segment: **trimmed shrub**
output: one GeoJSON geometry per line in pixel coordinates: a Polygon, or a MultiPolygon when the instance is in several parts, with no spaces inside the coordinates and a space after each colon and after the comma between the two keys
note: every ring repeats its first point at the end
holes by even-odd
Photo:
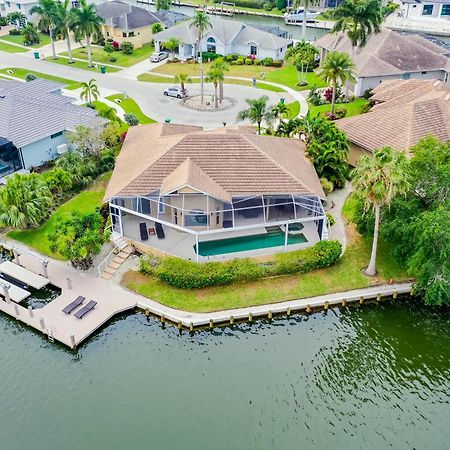
{"type": "Polygon", "coordinates": [[[138,118],[135,114],[129,113],[124,115],[124,119],[126,123],[130,126],[134,126],[139,124],[140,122],[138,118]]]}
{"type": "Polygon", "coordinates": [[[37,76],[33,73],[27,73],[25,77],[25,81],[28,82],[32,81],[37,79],[37,76]]]}
{"type": "Polygon", "coordinates": [[[245,60],[245,64],[248,65],[253,65],[253,59],[250,58],[246,58],[245,60]]]}
{"type": "Polygon", "coordinates": [[[21,31],[17,29],[10,29],[9,31],[9,35],[13,35],[16,36],[21,34],[21,31]]]}
{"type": "Polygon", "coordinates": [[[328,267],[334,264],[338,261],[342,251],[342,244],[338,241],[322,241],[306,249],[276,255],[275,263],[267,264],[260,264],[249,259],[237,259],[227,262],[221,262],[197,263],[173,257],[167,257],[160,261],[149,262],[149,257],[141,258],[139,271],[144,274],[153,276],[174,287],[182,289],[198,289],[210,286],[226,285],[238,282],[245,282],[254,281],[265,277],[298,273],[302,273],[316,269],[328,267]]]}
{"type": "Polygon", "coordinates": [[[239,58],[235,61],[237,65],[244,65],[244,59],[239,58]]]}
{"type": "Polygon", "coordinates": [[[115,50],[114,49],[111,43],[109,42],[107,43],[106,43],[104,47],[104,51],[108,53],[111,53],[115,50]]]}
{"type": "Polygon", "coordinates": [[[220,57],[223,57],[223,55],[217,54],[213,52],[202,52],[202,55],[203,61],[207,61],[210,60],[212,61],[220,57]]]}
{"type": "Polygon", "coordinates": [[[132,54],[134,50],[134,45],[130,42],[126,41],[121,44],[120,49],[123,53],[128,55],[132,54]]]}
{"type": "Polygon", "coordinates": [[[225,57],[225,61],[230,62],[232,62],[234,59],[233,55],[229,54],[231,55],[226,55],[225,57]]]}
{"type": "Polygon", "coordinates": [[[261,65],[261,60],[257,59],[254,59],[253,62],[254,65],[261,65]]]}
{"type": "Polygon", "coordinates": [[[336,221],[334,217],[331,213],[327,212],[326,214],[328,221],[329,225],[332,226],[336,223],[336,221]]]}
{"type": "Polygon", "coordinates": [[[267,58],[262,59],[262,65],[267,67],[272,65],[273,63],[273,58],[269,57],[265,57],[267,58]]]}
{"type": "Polygon", "coordinates": [[[109,58],[109,61],[112,63],[117,62],[117,58],[113,56],[109,58]]]}
{"type": "Polygon", "coordinates": [[[327,195],[333,191],[334,187],[333,183],[331,182],[327,179],[323,177],[321,179],[320,177],[320,182],[324,191],[327,195]]]}

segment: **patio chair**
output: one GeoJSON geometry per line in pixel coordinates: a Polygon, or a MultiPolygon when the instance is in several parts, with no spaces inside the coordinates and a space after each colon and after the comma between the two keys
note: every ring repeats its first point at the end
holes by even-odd
{"type": "Polygon", "coordinates": [[[79,319],[82,319],[84,316],[85,315],[93,309],[94,309],[97,303],[96,301],[90,300],[89,303],[75,313],[74,316],[79,319]]]}
{"type": "Polygon", "coordinates": [[[160,222],[155,222],[155,226],[156,232],[158,239],[162,239],[165,238],[165,232],[164,232],[162,224],[158,223],[160,222]]]}
{"type": "Polygon", "coordinates": [[[149,237],[146,224],[147,223],[143,222],[139,224],[140,233],[140,237],[142,241],[145,241],[149,239],[149,237]]]}
{"type": "Polygon", "coordinates": [[[67,314],[69,314],[76,308],[84,302],[85,298],[86,297],[80,296],[79,295],[76,299],[65,307],[64,307],[62,311],[67,314]]]}

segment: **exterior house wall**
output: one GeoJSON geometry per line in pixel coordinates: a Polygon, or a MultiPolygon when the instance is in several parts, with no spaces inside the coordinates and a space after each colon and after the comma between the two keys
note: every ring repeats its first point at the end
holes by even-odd
{"type": "Polygon", "coordinates": [[[124,42],[131,42],[134,46],[135,49],[141,48],[145,44],[151,42],[152,38],[152,34],[151,27],[144,27],[126,31],[106,24],[102,25],[102,33],[105,40],[112,39],[120,44],[124,42]]]}
{"type": "Polygon", "coordinates": [[[56,136],[52,139],[50,136],[30,144],[24,146],[20,149],[21,151],[25,169],[28,169],[42,165],[48,161],[55,159],[58,155],[57,150],[57,146],[63,144],[67,144],[67,140],[64,132],[63,134],[56,136]]]}
{"type": "Polygon", "coordinates": [[[5,8],[1,15],[5,16],[13,12],[18,11],[25,15],[28,21],[32,22],[37,20],[37,16],[30,13],[30,11],[33,7],[38,5],[38,1],[32,2],[22,2],[19,0],[5,0],[5,8]]]}
{"type": "Polygon", "coordinates": [[[450,1],[447,3],[442,3],[426,2],[419,4],[413,4],[398,2],[396,2],[400,4],[400,13],[403,17],[412,19],[416,19],[420,18],[425,19],[433,19],[450,20],[450,1]],[[429,13],[431,8],[431,14],[429,13]]]}
{"type": "Polygon", "coordinates": [[[367,150],[352,142],[350,142],[348,158],[348,162],[350,166],[356,167],[357,162],[359,158],[363,155],[368,155],[372,157],[373,153],[367,150]]]}
{"type": "Polygon", "coordinates": [[[442,70],[437,71],[433,71],[410,73],[408,78],[401,75],[394,75],[374,77],[358,77],[355,92],[355,96],[362,96],[367,89],[372,89],[378,86],[382,82],[388,80],[403,79],[407,79],[411,78],[418,79],[437,79],[443,81],[449,82],[450,80],[445,76],[446,72],[442,70]]]}

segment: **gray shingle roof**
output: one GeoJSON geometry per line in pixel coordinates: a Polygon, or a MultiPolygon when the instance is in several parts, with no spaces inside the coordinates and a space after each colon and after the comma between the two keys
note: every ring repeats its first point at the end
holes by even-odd
{"type": "MultiPolygon", "coordinates": [[[[269,49],[278,49],[286,46],[292,42],[292,41],[263,30],[247,25],[243,22],[231,20],[227,20],[217,17],[209,17],[212,27],[205,33],[204,40],[212,36],[225,45],[246,45],[250,42],[254,42],[262,48],[269,49]]],[[[180,39],[183,43],[192,45],[196,42],[197,36],[196,29],[191,26],[191,21],[186,21],[178,24],[172,27],[154,35],[155,40],[161,41],[165,41],[173,37],[180,39]]]]}
{"type": "Polygon", "coordinates": [[[26,83],[14,81],[0,80],[0,136],[13,142],[15,146],[19,148],[47,137],[58,132],[72,130],[78,125],[98,125],[106,123],[105,119],[98,118],[93,110],[72,104],[73,99],[63,96],[59,92],[63,85],[48,80],[39,79],[26,83]]]}
{"type": "Polygon", "coordinates": [[[187,17],[183,14],[171,11],[166,11],[152,12],[142,8],[120,1],[113,0],[98,4],[96,8],[97,13],[105,20],[105,24],[123,30],[132,30],[148,26],[158,22],[162,23],[166,26],[171,26],[187,17]]]}

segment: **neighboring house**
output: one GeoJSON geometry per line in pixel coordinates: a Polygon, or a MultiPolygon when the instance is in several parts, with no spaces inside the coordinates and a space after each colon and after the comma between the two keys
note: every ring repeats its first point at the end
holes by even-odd
{"type": "Polygon", "coordinates": [[[143,251],[153,250],[191,260],[202,261],[267,254],[306,247],[328,237],[327,219],[322,205],[325,195],[315,169],[304,153],[304,145],[300,140],[256,135],[254,130],[247,127],[222,128],[204,131],[200,127],[171,124],[154,124],[130,127],[105,195],[110,205],[113,232],[126,238],[143,251]]]}
{"type": "Polygon", "coordinates": [[[372,154],[374,149],[389,146],[397,150],[407,150],[422,138],[428,135],[433,135],[443,141],[450,141],[450,85],[437,80],[412,80],[407,81],[401,80],[386,81],[373,90],[371,100],[376,103],[368,113],[339,120],[335,122],[338,127],[346,133],[351,144],[349,159],[350,164],[355,165],[358,158],[363,154],[372,154]]]}
{"type": "MultiPolygon", "coordinates": [[[[356,66],[357,81],[354,87],[354,94],[361,97],[367,89],[372,89],[385,80],[418,78],[416,79],[436,79],[449,82],[450,60],[447,56],[448,50],[433,43],[427,39],[415,34],[404,34],[383,28],[381,32],[370,36],[365,47],[355,49],[353,59],[356,66]]],[[[315,45],[321,49],[321,59],[325,58],[326,52],[334,50],[353,54],[350,41],[344,32],[337,34],[328,34],[316,41],[315,45]]]]}
{"type": "Polygon", "coordinates": [[[450,0],[423,1],[421,0],[393,0],[401,6],[398,10],[398,14],[402,17],[410,19],[420,19],[429,20],[431,19],[450,20],[450,0]]]}
{"type": "Polygon", "coordinates": [[[133,43],[134,48],[140,48],[145,44],[151,42],[153,37],[151,27],[155,23],[160,23],[167,27],[171,26],[187,17],[183,14],[172,11],[168,11],[152,12],[142,8],[120,1],[113,1],[102,2],[96,6],[96,11],[104,20],[102,27],[102,33],[105,39],[112,39],[120,44],[125,41],[133,43]]]}
{"type": "Polygon", "coordinates": [[[74,131],[77,125],[101,126],[106,123],[105,119],[98,118],[94,110],[72,104],[73,99],[61,95],[62,85],[48,80],[38,79],[27,83],[16,81],[0,80],[0,177],[4,176],[20,170],[27,170],[45,163],[56,158],[68,149],[66,132],[74,131]]]}
{"type": "MultiPolygon", "coordinates": [[[[5,16],[13,12],[18,11],[22,13],[25,17],[27,21],[33,21],[33,17],[30,11],[34,6],[38,6],[39,3],[38,0],[0,0],[0,15],[5,16]]],[[[24,22],[22,25],[26,24],[24,22]]]]}
{"type": "MultiPolygon", "coordinates": [[[[236,53],[247,56],[252,55],[259,59],[270,57],[276,60],[284,59],[287,48],[292,44],[292,40],[284,38],[266,31],[247,25],[242,22],[227,20],[216,17],[209,17],[212,26],[205,34],[200,45],[202,52],[210,52],[225,55],[236,53]]],[[[197,29],[191,25],[192,21],[185,21],[154,35],[155,45],[157,52],[163,47],[163,43],[173,37],[179,39],[181,43],[178,50],[178,58],[182,60],[190,59],[196,56],[197,38],[197,29]]]]}

